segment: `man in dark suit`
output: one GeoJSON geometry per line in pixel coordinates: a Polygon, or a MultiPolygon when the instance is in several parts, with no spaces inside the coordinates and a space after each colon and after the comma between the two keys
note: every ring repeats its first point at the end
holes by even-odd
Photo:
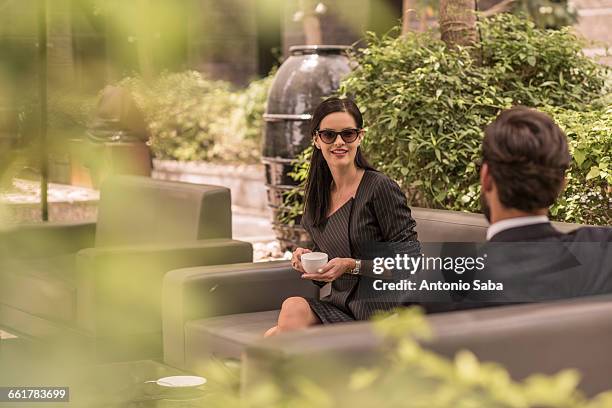
{"type": "Polygon", "coordinates": [[[583,227],[566,234],[555,229],[548,219],[548,209],[555,202],[565,185],[565,174],[571,159],[566,136],[547,114],[524,107],[516,107],[504,111],[486,128],[482,148],[482,165],[480,173],[482,210],[490,223],[487,233],[487,242],[478,252],[487,255],[486,268],[474,274],[469,298],[483,302],[509,303],[558,299],[612,292],[612,227],[583,227]],[[502,283],[503,290],[473,290],[476,282],[502,283]]]}

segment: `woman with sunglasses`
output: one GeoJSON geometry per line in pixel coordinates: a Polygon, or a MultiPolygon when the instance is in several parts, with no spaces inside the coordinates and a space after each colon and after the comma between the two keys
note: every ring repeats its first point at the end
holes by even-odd
{"type": "Polygon", "coordinates": [[[414,228],[416,224],[407,205],[405,196],[395,182],[372,167],[365,158],[360,148],[364,133],[362,114],[352,100],[332,97],[324,101],[315,109],[310,125],[314,145],[305,192],[305,205],[302,224],[309,233],[315,245],[313,251],[328,253],[329,262],[314,274],[306,273],[301,264],[300,256],[312,250],[298,247],[293,253],[292,266],[298,272],[321,288],[319,299],[292,297],[285,300],[282,306],[277,325],[266,332],[266,336],[316,325],[367,319],[377,310],[388,310],[400,305],[399,296],[388,292],[373,294],[372,287],[373,281],[382,277],[373,272],[373,258],[400,252],[418,253],[420,248],[414,228]],[[381,246],[386,250],[386,255],[380,255],[381,246]]]}

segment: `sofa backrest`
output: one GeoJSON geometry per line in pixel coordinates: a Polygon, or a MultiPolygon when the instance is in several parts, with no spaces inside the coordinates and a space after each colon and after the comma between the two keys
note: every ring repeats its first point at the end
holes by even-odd
{"type": "Polygon", "coordinates": [[[412,207],[412,215],[416,222],[416,228],[420,242],[484,242],[486,237],[486,232],[488,223],[482,214],[469,213],[465,212],[441,210],[412,207]]]}
{"type": "MultiPolygon", "coordinates": [[[[420,242],[484,242],[486,238],[486,231],[489,224],[484,216],[485,215],[465,212],[411,207],[412,215],[416,222],[416,228],[420,242]]],[[[553,225],[562,232],[569,232],[583,225],[577,224],[554,222],[553,225]]]]}
{"type": "Polygon", "coordinates": [[[102,186],[98,214],[95,246],[133,245],[138,244],[155,244],[204,239],[223,238],[231,238],[231,206],[230,189],[223,187],[156,180],[145,177],[129,176],[118,176],[107,180],[102,186]]]}

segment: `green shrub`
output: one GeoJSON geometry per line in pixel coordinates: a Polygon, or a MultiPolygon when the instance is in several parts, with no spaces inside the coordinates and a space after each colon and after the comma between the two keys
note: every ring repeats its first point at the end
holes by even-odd
{"type": "MultiPolygon", "coordinates": [[[[579,152],[572,164],[567,191],[551,213],[556,220],[610,224],[610,171],[611,131],[609,89],[606,85],[607,69],[582,54],[582,42],[567,29],[556,31],[539,29],[529,21],[507,13],[479,22],[482,40],[479,46],[483,60],[478,64],[471,60],[469,48],[451,52],[433,33],[411,34],[401,38],[368,36],[368,48],[353,57],[359,65],[342,84],[340,94],[351,94],[363,110],[367,131],[363,146],[368,157],[374,166],[399,182],[408,195],[409,203],[414,206],[472,211],[479,211],[479,186],[477,166],[484,127],[502,110],[516,104],[531,106],[550,112],[568,132],[572,144],[579,152]]],[[[287,214],[295,213],[296,203],[286,199],[287,214]]],[[[302,179],[308,167],[303,165],[297,172],[302,179]]]]}
{"type": "Polygon", "coordinates": [[[151,146],[155,156],[159,158],[185,161],[198,160],[229,162],[257,162],[259,157],[262,123],[261,117],[265,108],[265,104],[270,78],[252,82],[245,90],[233,90],[228,82],[208,80],[196,71],[162,75],[151,83],[145,83],[141,78],[127,78],[120,83],[131,90],[138,104],[143,110],[151,132],[151,146]]]}
{"type": "Polygon", "coordinates": [[[551,209],[551,214],[558,220],[600,225],[612,225],[612,105],[606,109],[588,112],[582,112],[559,109],[547,109],[567,135],[569,139],[573,158],[571,167],[567,174],[567,186],[564,193],[551,209]]]}
{"type": "Polygon", "coordinates": [[[484,59],[482,66],[478,71],[482,71],[488,84],[497,87],[505,98],[512,98],[512,104],[522,104],[535,107],[549,105],[581,110],[598,103],[595,99],[602,97],[610,89],[605,87],[605,81],[609,72],[595,61],[584,56],[582,49],[588,44],[573,34],[570,28],[555,30],[538,29],[531,21],[508,14],[502,14],[493,18],[484,20],[481,24],[482,42],[479,46],[484,59]]]}

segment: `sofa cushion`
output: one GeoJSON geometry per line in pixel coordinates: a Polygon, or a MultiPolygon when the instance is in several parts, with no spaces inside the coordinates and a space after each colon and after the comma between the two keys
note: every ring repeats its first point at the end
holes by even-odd
{"type": "Polygon", "coordinates": [[[62,255],[48,258],[34,259],[16,259],[0,261],[0,303],[4,304],[35,315],[42,316],[61,321],[71,321],[75,319],[76,290],[75,279],[75,255],[62,255]]]}
{"type": "Polygon", "coordinates": [[[243,350],[249,345],[263,338],[265,331],[276,325],[279,314],[278,310],[271,311],[237,314],[191,321],[185,324],[185,357],[190,369],[196,367],[198,363],[212,356],[225,359],[239,359],[243,350]]]}

